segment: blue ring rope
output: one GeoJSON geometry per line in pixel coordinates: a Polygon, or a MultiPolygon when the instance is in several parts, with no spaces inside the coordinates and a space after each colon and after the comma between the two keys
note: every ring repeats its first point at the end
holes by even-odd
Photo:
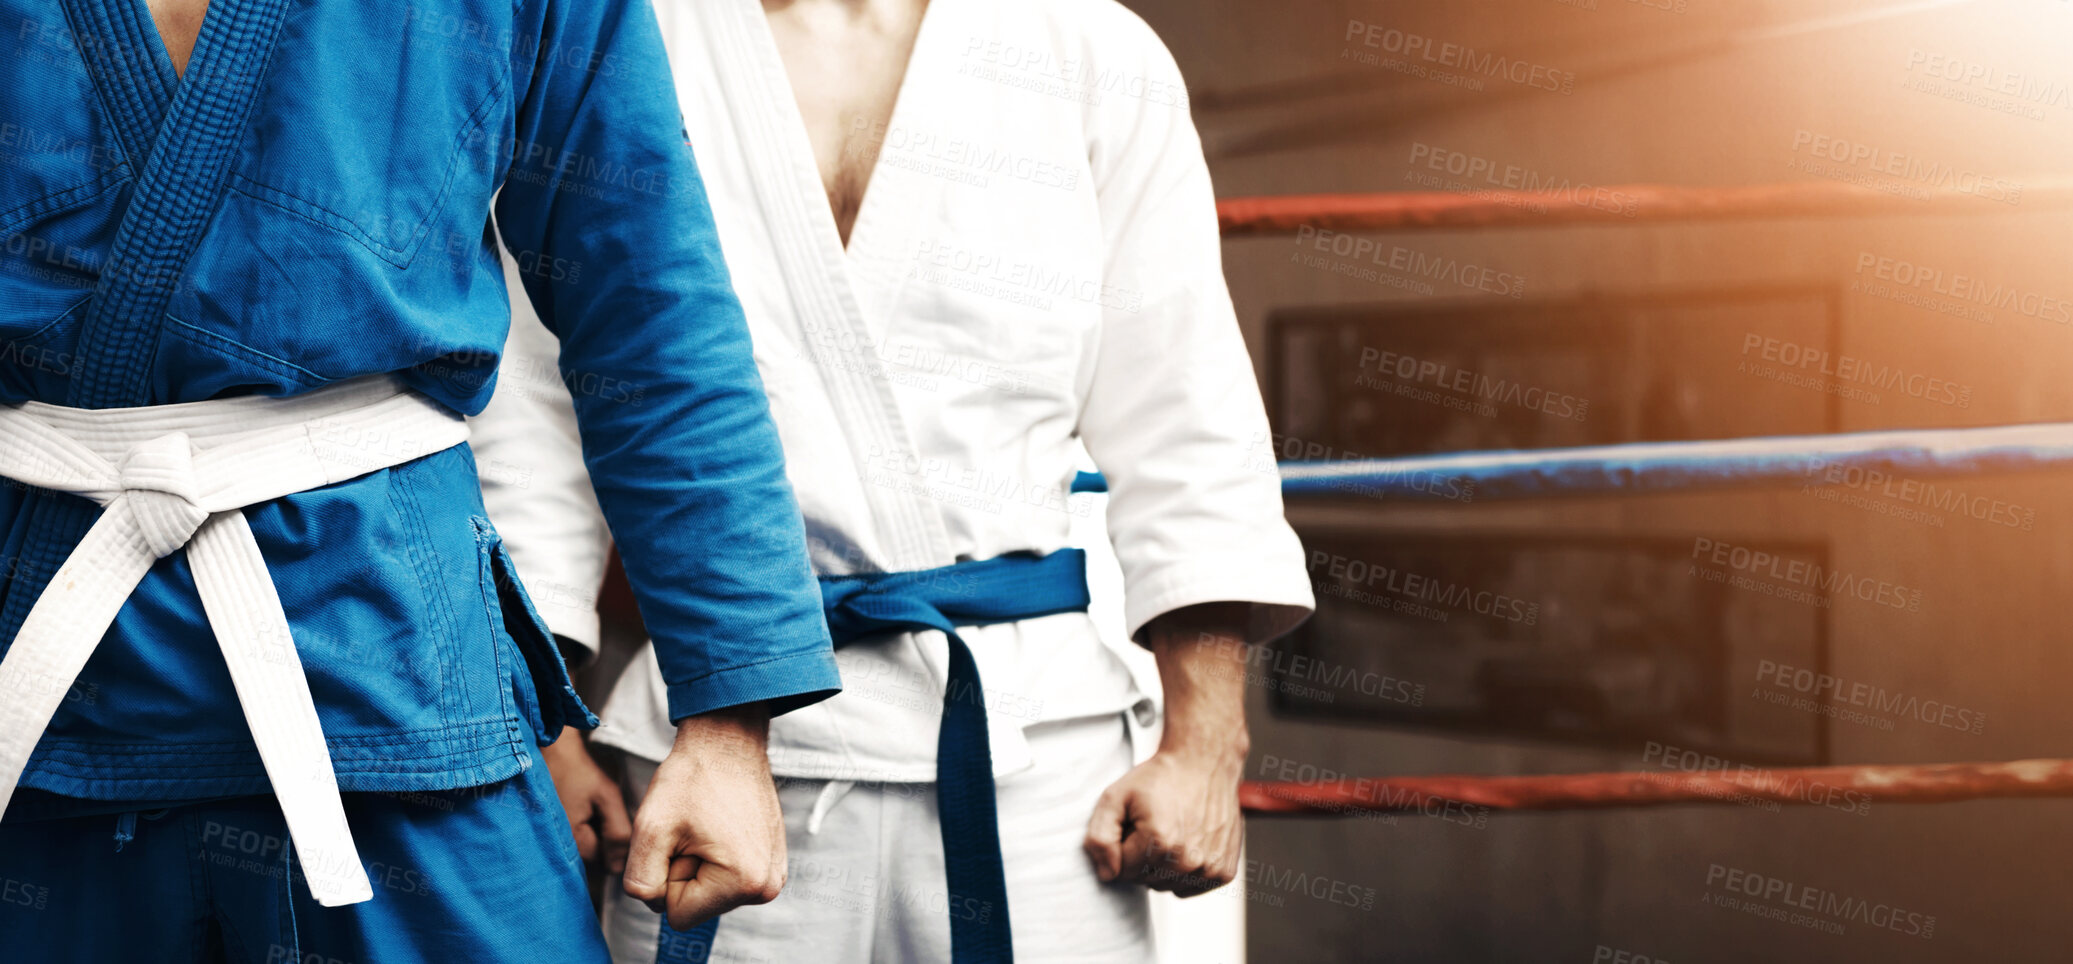
{"type": "Polygon", "coordinates": [[[1284,494],[1290,498],[1363,496],[1418,501],[1466,501],[1676,492],[1780,483],[1820,482],[1836,471],[1881,471],[1896,477],[1920,477],[2038,469],[2073,464],[2073,423],[2040,423],[1982,428],[1938,429],[1626,444],[1554,449],[1447,453],[1379,459],[1281,462],[1284,494]]]}

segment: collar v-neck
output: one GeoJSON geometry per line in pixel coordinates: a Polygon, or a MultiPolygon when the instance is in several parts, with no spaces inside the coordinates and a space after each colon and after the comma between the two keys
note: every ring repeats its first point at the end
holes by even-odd
{"type": "MultiPolygon", "coordinates": [[[[142,168],[182,78],[175,71],[144,0],[64,0],[80,51],[94,77],[101,99],[112,114],[123,152],[134,170],[142,168]]],[[[195,53],[190,56],[189,73],[193,71],[200,49],[199,39],[195,53]]],[[[213,8],[205,16],[205,23],[216,15],[213,8]]]]}
{"type": "Polygon", "coordinates": [[[285,17],[290,0],[213,0],[206,13],[184,77],[176,77],[144,0],[64,0],[76,32],[105,38],[106,51],[83,46],[100,95],[114,116],[135,181],[119,223],[108,263],[119,268],[102,272],[80,333],[78,366],[68,388],[67,404],[91,409],[149,402],[149,367],[164,314],[178,279],[217,206],[285,17]]]}
{"type": "MultiPolygon", "coordinates": [[[[172,64],[176,78],[184,75],[185,63],[175,52],[172,44],[175,37],[168,34],[167,27],[181,28],[187,15],[186,11],[175,12],[172,8],[165,9],[165,18],[160,17],[161,10],[148,0],[144,0],[159,43],[172,64]]],[[[194,36],[187,40],[186,59],[191,59],[199,36],[199,22],[196,22],[194,36]]],[[[201,0],[200,18],[205,21],[210,4],[209,0],[201,0]]]]}
{"type": "MultiPolygon", "coordinates": [[[[917,97],[915,79],[917,65],[925,65],[933,52],[930,48],[933,22],[941,20],[937,10],[952,0],[928,0],[924,5],[885,127],[887,132],[899,129],[902,118],[914,110],[910,103],[917,97]]],[[[823,202],[824,216],[821,220],[848,262],[852,253],[862,249],[860,243],[874,196],[886,193],[879,189],[885,165],[885,149],[882,141],[865,175],[864,188],[846,242],[843,237],[831,205],[823,202]]],[[[773,59],[787,85],[785,92],[796,107],[790,119],[797,124],[807,147],[804,163],[813,169],[816,182],[820,180],[819,170],[801,111],[797,111],[788,69],[765,20],[767,28],[762,32],[767,41],[766,56],[773,59]]]]}

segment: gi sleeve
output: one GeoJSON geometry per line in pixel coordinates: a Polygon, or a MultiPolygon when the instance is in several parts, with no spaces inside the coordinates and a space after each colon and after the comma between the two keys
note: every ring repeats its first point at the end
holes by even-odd
{"type": "Polygon", "coordinates": [[[1131,636],[1164,612],[1207,602],[1253,602],[1247,641],[1260,643],[1293,629],[1315,606],[1299,541],[1285,520],[1261,396],[1221,271],[1220,240],[1210,179],[1177,66],[1148,26],[1125,12],[1129,22],[1106,70],[1144,79],[1141,97],[1114,91],[1090,109],[1090,162],[1106,246],[1102,328],[1093,372],[1084,393],[1080,430],[1084,444],[1110,483],[1109,534],[1125,575],[1125,617],[1131,636]]]}
{"type": "Polygon", "coordinates": [[[682,126],[659,28],[646,0],[526,0],[521,23],[537,26],[538,49],[514,61],[515,128],[495,217],[541,320],[560,340],[559,371],[573,398],[585,462],[661,664],[672,720],[728,706],[768,700],[774,715],[829,697],[841,687],[796,504],[784,474],[781,447],[753,360],[745,317],[730,285],[711,214],[682,126]]]}
{"type": "MultiPolygon", "coordinates": [[[[492,400],[481,414],[470,420],[470,444],[476,458],[485,506],[535,606],[554,635],[578,648],[569,661],[580,666],[595,658],[600,646],[599,590],[605,574],[611,542],[604,516],[586,472],[571,393],[557,371],[558,344],[523,296],[513,297],[511,326],[492,400]]],[[[519,264],[507,254],[504,260],[507,285],[521,292],[519,264]]]]}

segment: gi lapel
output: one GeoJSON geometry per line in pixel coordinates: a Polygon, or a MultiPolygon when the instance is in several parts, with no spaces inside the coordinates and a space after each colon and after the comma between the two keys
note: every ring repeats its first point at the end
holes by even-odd
{"type": "MultiPolygon", "coordinates": [[[[811,355],[847,439],[890,567],[896,571],[932,568],[955,560],[940,511],[922,486],[871,485],[872,456],[901,458],[916,453],[875,348],[877,343],[852,288],[848,265],[786,71],[759,0],[727,0],[690,5],[707,21],[712,55],[729,65],[718,72],[732,122],[749,157],[754,191],[772,233],[780,267],[796,309],[787,320],[798,327],[795,336],[811,355]]],[[[928,34],[927,20],[944,0],[933,0],[923,18],[922,37],[928,34]]],[[[894,112],[909,94],[904,81],[894,112]]]]}
{"type": "Polygon", "coordinates": [[[111,113],[122,150],[132,170],[142,169],[164,118],[178,79],[146,7],[138,0],[65,0],[65,12],[73,33],[75,49],[79,49],[104,104],[111,113]]]}
{"type": "MultiPolygon", "coordinates": [[[[167,305],[189,258],[217,207],[288,6],[287,0],[212,0],[188,68],[163,111],[83,324],[67,404],[88,409],[149,404],[149,372],[167,305]]],[[[162,92],[170,65],[159,52],[148,69],[134,55],[102,64],[96,73],[125,106],[116,109],[131,137],[138,135],[152,106],[152,87],[162,92]]],[[[67,0],[78,22],[98,18],[134,42],[138,31],[148,31],[146,51],[161,46],[139,0],[67,0]]]]}

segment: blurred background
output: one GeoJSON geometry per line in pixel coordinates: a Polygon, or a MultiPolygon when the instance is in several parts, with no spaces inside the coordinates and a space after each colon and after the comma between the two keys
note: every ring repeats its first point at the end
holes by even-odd
{"type": "MultiPolygon", "coordinates": [[[[1546,212],[1631,205],[1620,185],[1858,184],[1896,199],[1893,215],[1355,233],[1371,250],[1315,232],[1227,241],[1225,267],[1277,430],[1263,454],[1285,459],[2073,420],[2073,278],[2065,269],[2073,218],[2051,195],[2073,147],[2073,12],[2065,2],[1542,0],[1424,3],[1125,0],[1157,29],[1181,64],[1221,198],[1323,192],[1539,190],[1546,212]],[[1933,191],[1970,193],[1977,209],[1932,207],[1933,191]]],[[[2073,570],[2073,506],[2060,476],[2038,472],[1918,481],[1845,478],[1726,494],[1419,505],[1358,497],[1291,503],[1321,598],[1316,620],[1254,661],[1252,780],[1437,773],[1523,774],[1770,764],[1927,762],[2069,756],[2067,581],[2073,570]],[[1879,588],[1868,597],[1816,589],[1707,562],[1716,544],[1761,549],[1879,588]],[[1509,603],[1399,607],[1412,576],[1509,603]],[[1718,580],[1747,573],[1772,589],[1718,580]]],[[[1841,800],[1781,809],[1731,802],[1654,811],[1253,819],[1243,910],[1250,961],[2067,961],[2072,802],[2041,800],[1865,807],[1841,800]],[[1811,909],[1784,921],[1724,905],[1730,881],[1778,881],[1811,909]]]]}

